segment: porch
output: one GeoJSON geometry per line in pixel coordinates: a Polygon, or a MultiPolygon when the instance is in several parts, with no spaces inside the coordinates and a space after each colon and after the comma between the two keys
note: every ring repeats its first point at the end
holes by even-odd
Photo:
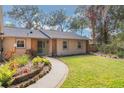
{"type": "Polygon", "coordinates": [[[44,56],[56,56],[57,54],[57,44],[55,43],[57,43],[56,39],[31,39],[31,50],[36,51],[37,55],[44,56]]]}
{"type": "Polygon", "coordinates": [[[37,53],[37,55],[48,55],[48,51],[49,47],[48,44],[49,46],[49,41],[46,39],[31,39],[31,50],[38,52],[37,53]]]}

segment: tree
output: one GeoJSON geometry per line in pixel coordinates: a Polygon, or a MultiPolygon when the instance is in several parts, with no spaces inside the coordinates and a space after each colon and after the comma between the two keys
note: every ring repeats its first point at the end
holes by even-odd
{"type": "Polygon", "coordinates": [[[64,10],[60,9],[60,10],[53,11],[49,14],[48,18],[47,23],[49,26],[59,26],[61,32],[62,31],[63,33],[65,26],[67,17],[64,10]]]}
{"type": "Polygon", "coordinates": [[[95,45],[96,34],[95,29],[96,31],[96,6],[78,6],[76,9],[76,14],[80,15],[85,16],[85,20],[87,17],[89,22],[86,23],[89,23],[89,27],[92,28],[92,34],[93,42],[95,45]]]}
{"type": "Polygon", "coordinates": [[[30,29],[35,28],[33,29],[38,29],[38,27],[41,27],[41,23],[42,13],[37,6],[14,6],[11,8],[13,9],[7,12],[9,16],[9,17],[18,22],[19,25],[22,25],[26,28],[30,29]]]}
{"type": "Polygon", "coordinates": [[[96,42],[95,38],[96,40],[96,31],[95,33],[96,27],[96,6],[89,6],[87,10],[86,15],[88,18],[89,19],[92,30],[92,32],[93,44],[97,43],[96,42]]]}
{"type": "Polygon", "coordinates": [[[90,26],[92,29],[92,34],[93,42],[95,45],[97,38],[97,37],[101,37],[99,39],[101,43],[105,42],[103,43],[108,43],[108,23],[109,19],[108,21],[108,16],[106,16],[109,8],[107,7],[109,6],[96,6],[92,5],[90,6],[79,6],[77,9],[77,13],[81,15],[84,15],[86,19],[86,17],[90,20],[88,20],[90,24],[90,26]]]}
{"type": "Polygon", "coordinates": [[[87,22],[84,18],[78,17],[74,17],[70,23],[70,29],[73,29],[75,31],[80,31],[81,33],[82,36],[83,34],[83,29],[87,27],[87,22]]]}
{"type": "Polygon", "coordinates": [[[36,18],[34,20],[34,29],[45,29],[45,27],[47,24],[48,15],[41,10],[40,10],[38,14],[37,12],[36,18]]]}
{"type": "Polygon", "coordinates": [[[80,31],[81,35],[83,35],[83,29],[87,27],[88,25],[88,21],[86,17],[85,12],[87,7],[85,6],[80,6],[76,8],[75,12],[75,16],[71,18],[73,20],[70,21],[69,28],[74,30],[75,31],[80,31]]]}
{"type": "Polygon", "coordinates": [[[110,19],[111,21],[110,20],[110,25],[109,30],[111,30],[111,32],[116,31],[117,32],[121,30],[123,30],[124,25],[123,27],[124,17],[124,6],[117,5],[115,6],[111,6],[109,12],[108,11],[110,19]]]}
{"type": "Polygon", "coordinates": [[[104,44],[102,43],[107,44],[109,43],[109,28],[108,30],[110,20],[108,14],[108,13],[110,6],[97,6],[97,10],[96,14],[97,12],[96,18],[96,22],[97,26],[96,27],[96,32],[99,34],[96,36],[100,38],[97,38],[97,41],[100,41],[100,44],[104,44]]]}

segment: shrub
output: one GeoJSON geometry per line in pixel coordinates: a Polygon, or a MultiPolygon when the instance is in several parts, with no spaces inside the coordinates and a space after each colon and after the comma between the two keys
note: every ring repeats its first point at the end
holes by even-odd
{"type": "Polygon", "coordinates": [[[25,53],[26,54],[30,56],[31,57],[36,57],[37,53],[37,51],[29,49],[27,49],[25,53]]]}
{"type": "Polygon", "coordinates": [[[105,45],[98,45],[97,48],[99,51],[104,53],[105,49],[105,45]]]}
{"type": "Polygon", "coordinates": [[[118,51],[117,53],[118,57],[123,58],[124,58],[124,51],[118,51]]]}
{"type": "Polygon", "coordinates": [[[33,59],[32,61],[34,65],[40,63],[38,62],[43,62],[43,58],[42,58],[38,56],[34,58],[33,59]]]}
{"type": "Polygon", "coordinates": [[[109,54],[111,54],[113,51],[112,47],[113,48],[111,44],[108,44],[104,46],[105,48],[104,49],[104,53],[109,54]]]}
{"type": "Polygon", "coordinates": [[[98,48],[99,51],[106,54],[116,54],[118,50],[118,47],[114,46],[116,45],[111,44],[107,44],[105,45],[104,43],[103,45],[99,45],[98,48]]]}
{"type": "Polygon", "coordinates": [[[49,60],[48,60],[45,58],[43,58],[43,62],[47,65],[50,64],[49,60]]]}
{"type": "Polygon", "coordinates": [[[15,69],[19,68],[20,64],[15,60],[10,60],[8,64],[10,69],[12,70],[15,69]]]}
{"type": "Polygon", "coordinates": [[[107,45],[104,44],[99,46],[98,45],[98,50],[103,53],[110,54],[116,54],[118,57],[123,58],[124,58],[124,49],[123,49],[119,47],[114,44],[105,44],[107,45]]]}
{"type": "Polygon", "coordinates": [[[46,64],[46,65],[50,63],[49,60],[45,59],[47,58],[42,58],[38,56],[36,57],[32,60],[33,64],[39,64],[37,63],[42,62],[46,64]]]}
{"type": "Polygon", "coordinates": [[[29,61],[29,56],[27,55],[23,55],[21,56],[15,56],[13,60],[17,62],[22,66],[28,63],[29,61]]]}
{"type": "Polygon", "coordinates": [[[12,78],[13,76],[16,72],[16,70],[11,70],[9,69],[9,65],[7,64],[0,67],[0,79],[1,85],[5,87],[9,86],[12,82],[12,78]]]}
{"type": "Polygon", "coordinates": [[[0,81],[0,87],[2,87],[2,83],[0,81]]]}

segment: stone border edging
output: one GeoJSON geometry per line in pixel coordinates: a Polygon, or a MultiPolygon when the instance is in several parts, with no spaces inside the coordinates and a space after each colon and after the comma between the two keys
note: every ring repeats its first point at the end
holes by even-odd
{"type": "Polygon", "coordinates": [[[48,73],[50,72],[51,68],[51,64],[49,65],[44,66],[42,71],[39,71],[41,72],[32,78],[19,84],[8,87],[10,88],[24,88],[36,82],[38,81],[36,80],[38,80],[44,76],[48,73]],[[47,68],[47,69],[46,70],[46,68],[47,68]]]}
{"type": "Polygon", "coordinates": [[[102,53],[91,53],[92,55],[99,56],[107,58],[116,59],[122,59],[123,61],[124,58],[119,58],[118,56],[114,55],[109,55],[102,53]]]}

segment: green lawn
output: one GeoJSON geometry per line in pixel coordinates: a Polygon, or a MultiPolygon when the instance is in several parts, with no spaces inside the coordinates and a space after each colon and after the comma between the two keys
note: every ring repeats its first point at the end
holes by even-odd
{"type": "Polygon", "coordinates": [[[116,88],[120,87],[124,87],[124,60],[116,60],[108,58],[101,57],[90,55],[81,55],[83,56],[78,56],[62,57],[60,58],[64,63],[68,65],[69,69],[69,74],[67,78],[62,86],[64,88],[74,88],[72,87],[78,88],[82,87],[80,88],[86,87],[90,88],[95,87],[93,88],[104,87],[116,87],[116,88]]]}

